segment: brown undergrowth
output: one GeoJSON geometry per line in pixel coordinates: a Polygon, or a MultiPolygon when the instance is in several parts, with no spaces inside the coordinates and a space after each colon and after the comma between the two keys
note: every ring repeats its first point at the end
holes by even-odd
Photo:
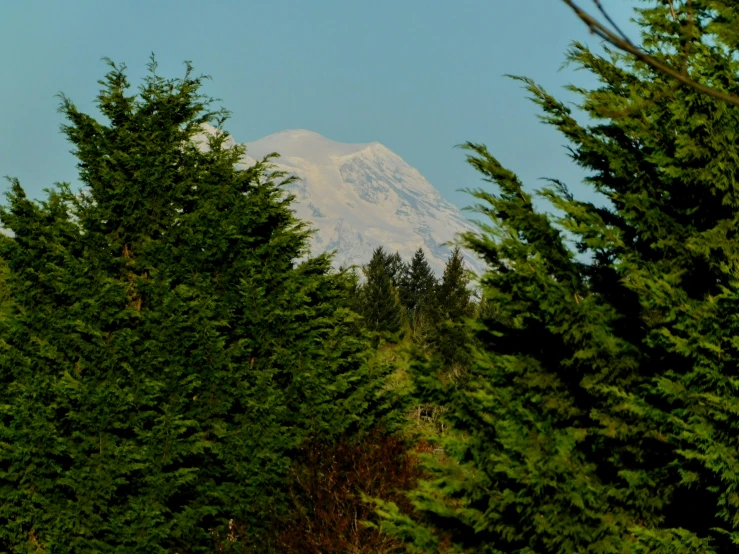
{"type": "MultiPolygon", "coordinates": [[[[409,449],[408,443],[377,429],[359,441],[341,441],[331,448],[316,447],[305,450],[300,468],[293,473],[293,497],[297,508],[291,520],[286,523],[277,540],[278,551],[286,553],[322,554],[335,553],[348,553],[387,554],[405,551],[400,541],[362,524],[364,520],[375,521],[374,506],[362,500],[361,494],[394,502],[404,511],[412,512],[412,506],[403,492],[411,490],[421,476],[421,469],[416,456],[409,449]]],[[[428,447],[422,442],[413,450],[422,451],[428,447]]]]}

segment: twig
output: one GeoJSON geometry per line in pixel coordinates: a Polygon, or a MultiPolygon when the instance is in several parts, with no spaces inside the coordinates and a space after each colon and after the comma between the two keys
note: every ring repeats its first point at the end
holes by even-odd
{"type": "Polygon", "coordinates": [[[667,0],[670,10],[670,12],[674,21],[677,22],[677,16],[674,8],[673,1],[674,0],[667,0]]]}
{"type": "Polygon", "coordinates": [[[606,20],[616,31],[620,35],[623,40],[633,47],[636,47],[632,41],[628,37],[620,28],[605,10],[602,5],[601,0],[592,0],[600,12],[606,20]]]}
{"type": "MultiPolygon", "coordinates": [[[[622,32],[614,25],[616,33],[611,31],[598,21],[583,10],[572,0],[563,0],[587,26],[592,33],[597,35],[621,50],[631,54],[651,67],[675,79],[681,83],[707,95],[735,106],[739,106],[739,96],[727,94],[699,83],[690,78],[686,72],[682,73],[659,61],[636,46],[625,36],[617,36],[622,32]]],[[[605,13],[598,0],[594,0],[601,11],[605,13]]],[[[691,11],[691,25],[692,23],[692,9],[691,11]]],[[[606,17],[609,22],[612,18],[606,17]]]]}

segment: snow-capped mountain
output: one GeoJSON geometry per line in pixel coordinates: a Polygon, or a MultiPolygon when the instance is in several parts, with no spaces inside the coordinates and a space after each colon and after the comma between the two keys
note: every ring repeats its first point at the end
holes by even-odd
{"type": "MultiPolygon", "coordinates": [[[[366,264],[375,248],[380,245],[390,252],[398,251],[403,258],[409,261],[418,247],[423,247],[432,268],[440,275],[451,250],[445,243],[454,240],[458,233],[476,229],[462,214],[458,208],[444,199],[434,187],[416,170],[380,143],[354,144],[338,143],[308,130],[288,130],[245,144],[247,151],[242,163],[249,167],[269,153],[278,152],[281,157],[273,161],[278,169],[295,175],[300,179],[289,187],[296,197],[295,212],[299,218],[310,222],[317,231],[313,238],[312,249],[313,254],[336,249],[335,265],[366,264]]],[[[482,263],[471,255],[465,255],[468,266],[479,275],[483,269],[482,263]]],[[[204,131],[214,133],[217,129],[206,125],[204,131]]],[[[227,144],[235,144],[230,136],[227,144]]]]}

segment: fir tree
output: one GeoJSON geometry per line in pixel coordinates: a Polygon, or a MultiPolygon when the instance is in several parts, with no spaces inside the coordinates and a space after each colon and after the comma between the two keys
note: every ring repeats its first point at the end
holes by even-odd
{"type": "Polygon", "coordinates": [[[455,247],[447,260],[441,282],[437,292],[437,303],[444,319],[454,322],[460,322],[471,313],[472,306],[471,301],[471,292],[468,287],[470,280],[468,273],[464,266],[464,261],[459,247],[455,247]]]}
{"type": "Polygon", "coordinates": [[[394,288],[399,291],[402,284],[407,279],[407,267],[399,253],[397,251],[393,254],[386,256],[386,270],[394,288]]]}
{"type": "Polygon", "coordinates": [[[393,334],[399,332],[402,326],[402,316],[398,293],[393,281],[397,276],[401,267],[398,263],[399,256],[388,255],[381,246],[375,249],[369,263],[362,268],[365,279],[361,289],[362,305],[361,313],[368,329],[373,332],[393,334]]]}
{"type": "Polygon", "coordinates": [[[12,301],[10,316],[0,320],[0,550],[60,552],[214,552],[215,544],[269,552],[269,524],[290,510],[286,478],[295,451],[311,440],[328,442],[374,424],[377,383],[368,377],[365,340],[355,332],[355,317],[347,307],[353,284],[345,272],[332,272],[328,255],[305,259],[309,230],[293,217],[282,174],[272,172],[268,157],[247,169],[237,168],[244,147],[224,148],[225,133],[219,130],[201,152],[191,140],[205,122],[215,122],[221,130],[225,111],[209,111],[210,100],[199,95],[203,77],[192,77],[189,63],[184,79],[167,80],[156,75],[154,60],[138,96],[130,95],[124,68],[111,63],[97,102],[108,123],[99,122],[62,97],[63,130],[74,146],[84,190],[78,195],[62,183],[42,203],[31,202],[15,179],[0,219],[16,236],[0,236],[0,257],[8,263],[7,283],[12,301]]]}
{"type": "Polygon", "coordinates": [[[400,294],[401,302],[406,311],[411,329],[415,333],[418,329],[422,319],[424,310],[430,303],[437,284],[436,278],[425,257],[423,249],[419,247],[410,263],[406,271],[406,277],[400,285],[400,294]]]}
{"type": "Polygon", "coordinates": [[[432,320],[435,324],[435,331],[432,341],[436,352],[440,357],[444,366],[457,373],[467,367],[471,359],[470,353],[472,337],[465,319],[472,315],[474,306],[471,301],[471,292],[468,286],[470,281],[468,273],[464,266],[464,261],[459,247],[455,247],[447,260],[441,282],[436,289],[434,300],[429,311],[433,310],[432,320]]]}
{"type": "MultiPolygon", "coordinates": [[[[464,242],[490,264],[481,284],[492,307],[477,324],[479,347],[464,386],[444,387],[436,379],[433,365],[421,364],[415,370],[420,389],[445,407],[453,429],[441,442],[446,457],[428,459],[429,480],[413,494],[420,517],[412,518],[385,504],[386,530],[404,537],[418,551],[439,551],[442,539],[473,552],[567,554],[574,552],[661,553],[730,553],[739,545],[739,424],[737,418],[737,344],[739,196],[739,162],[735,154],[739,110],[689,87],[674,89],[662,74],[619,54],[598,55],[575,43],[568,59],[595,74],[602,84],[593,90],[572,88],[583,97],[579,107],[598,121],[588,126],[578,124],[568,107],[528,79],[521,79],[544,112],[543,120],[559,129],[571,143],[572,158],[590,174],[586,181],[610,203],[604,207],[575,199],[558,180],[540,193],[564,214],[558,218],[539,211],[518,179],[481,145],[467,144],[470,163],[496,188],[473,192],[491,222],[479,235],[467,234],[464,242]],[[574,236],[576,251],[567,246],[574,236]]],[[[662,1],[639,13],[647,46],[663,60],[682,50],[682,25],[693,25],[694,35],[685,69],[700,82],[734,94],[738,91],[735,22],[739,11],[727,2],[693,2],[695,19],[674,18],[662,1]]]]}

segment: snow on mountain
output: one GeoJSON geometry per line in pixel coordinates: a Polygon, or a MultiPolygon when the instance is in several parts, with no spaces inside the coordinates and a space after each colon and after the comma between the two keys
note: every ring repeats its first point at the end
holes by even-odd
{"type": "MultiPolygon", "coordinates": [[[[286,130],[246,144],[247,151],[242,164],[249,167],[269,153],[276,152],[281,155],[274,162],[278,169],[297,176],[299,180],[287,187],[296,197],[294,209],[299,218],[310,222],[317,231],[312,242],[313,254],[336,249],[335,265],[366,264],[374,248],[381,245],[389,252],[398,251],[405,260],[410,260],[417,248],[422,246],[432,268],[440,275],[451,250],[445,243],[454,240],[458,233],[476,229],[462,214],[458,208],[444,199],[434,187],[415,169],[381,143],[353,144],[338,143],[308,130],[286,130]]],[[[484,267],[472,254],[464,256],[468,266],[479,275],[484,267]]],[[[204,131],[213,134],[217,129],[206,125],[204,131]]],[[[202,144],[205,138],[197,138],[202,144]]]]}

